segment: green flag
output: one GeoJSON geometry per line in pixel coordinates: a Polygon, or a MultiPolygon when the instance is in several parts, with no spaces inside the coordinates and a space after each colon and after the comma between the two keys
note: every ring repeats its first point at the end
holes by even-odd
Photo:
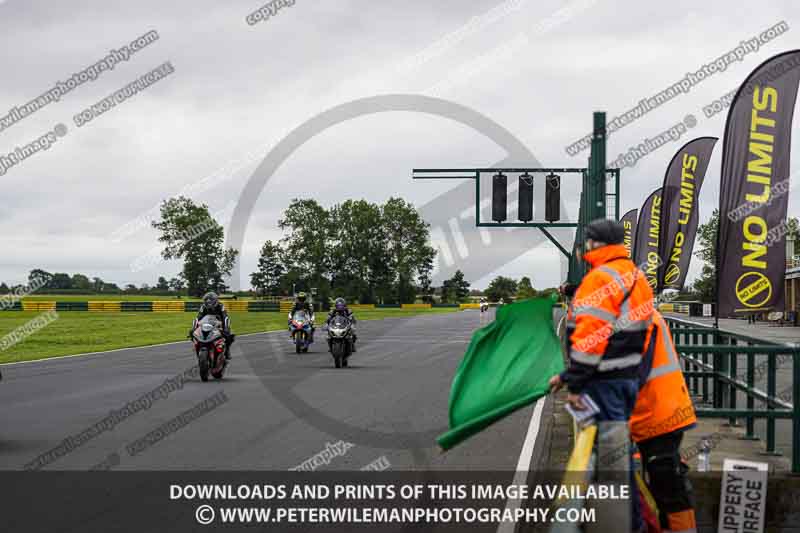
{"type": "Polygon", "coordinates": [[[553,300],[549,298],[537,298],[502,306],[498,309],[495,321],[474,333],[471,342],[454,378],[449,399],[449,431],[436,440],[445,451],[517,409],[533,402],[547,393],[549,378],[563,370],[564,366],[560,343],[554,331],[552,315],[553,300]]]}

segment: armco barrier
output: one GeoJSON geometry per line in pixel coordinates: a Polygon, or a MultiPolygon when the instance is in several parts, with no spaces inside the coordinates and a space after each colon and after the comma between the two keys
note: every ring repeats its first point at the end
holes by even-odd
{"type": "Polygon", "coordinates": [[[196,313],[198,312],[201,305],[201,302],[197,301],[185,301],[184,304],[184,312],[189,312],[196,313]]]}
{"type": "Polygon", "coordinates": [[[69,311],[88,311],[88,301],[56,301],[56,311],[60,312],[69,311]]]}
{"type": "Polygon", "coordinates": [[[88,301],[88,310],[91,312],[121,312],[121,302],[117,301],[88,301]]]}
{"type": "Polygon", "coordinates": [[[431,304],[419,304],[416,303],[412,304],[402,304],[401,307],[403,309],[428,309],[432,307],[431,304]]]}
{"type": "Polygon", "coordinates": [[[159,300],[161,301],[152,301],[152,312],[185,312],[185,302],[181,301],[159,300]]]}
{"type": "MultiPolygon", "coordinates": [[[[202,302],[194,300],[116,301],[99,300],[95,301],[54,301],[25,300],[15,302],[0,310],[19,311],[51,311],[130,312],[184,312],[197,313],[202,302]]],[[[233,312],[277,312],[288,313],[294,304],[290,301],[284,301],[280,303],[260,300],[228,300],[223,302],[227,310],[233,312]]],[[[358,311],[381,309],[418,309],[443,308],[464,309],[479,308],[478,304],[465,303],[467,304],[351,304],[348,308],[358,311]]],[[[315,305],[319,311],[319,303],[315,305]]]]}
{"type": "Polygon", "coordinates": [[[352,304],[347,307],[352,310],[373,310],[377,307],[376,306],[375,304],[352,304]]]}
{"type": "Polygon", "coordinates": [[[227,303],[223,303],[228,311],[237,312],[248,311],[248,301],[240,300],[229,301],[227,303]]]}
{"type": "Polygon", "coordinates": [[[153,302],[147,301],[122,301],[121,304],[121,312],[153,312],[153,302]]]}
{"type": "Polygon", "coordinates": [[[253,300],[248,302],[247,311],[252,312],[278,312],[280,309],[279,303],[275,302],[253,300]]]}
{"type": "Polygon", "coordinates": [[[56,310],[56,301],[46,301],[30,300],[28,301],[23,301],[22,306],[23,310],[28,311],[47,311],[56,310]]]}

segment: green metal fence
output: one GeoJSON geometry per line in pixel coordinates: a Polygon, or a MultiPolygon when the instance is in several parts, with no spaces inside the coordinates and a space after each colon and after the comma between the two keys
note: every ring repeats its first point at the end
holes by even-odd
{"type": "Polygon", "coordinates": [[[711,418],[727,418],[730,424],[737,425],[741,418],[745,423],[745,439],[759,440],[755,430],[755,420],[765,419],[766,431],[765,454],[776,454],[775,429],[777,419],[787,419],[792,421],[792,473],[800,473],[800,346],[782,344],[719,329],[687,320],[665,317],[672,332],[676,348],[684,362],[684,372],[690,391],[701,403],[696,408],[697,416],[711,418]],[[778,372],[783,376],[791,377],[791,381],[778,390],[778,372]],[[739,407],[738,399],[744,399],[745,407],[739,407]]]}

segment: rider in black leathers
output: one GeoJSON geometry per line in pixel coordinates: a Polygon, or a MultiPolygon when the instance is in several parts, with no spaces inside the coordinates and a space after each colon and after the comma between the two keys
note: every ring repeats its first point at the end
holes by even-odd
{"type": "Polygon", "coordinates": [[[342,298],[337,298],[333,307],[329,313],[326,322],[327,326],[336,315],[341,315],[347,317],[351,322],[351,329],[353,337],[352,342],[352,351],[356,353],[356,346],[355,346],[357,338],[355,331],[356,320],[354,315],[351,310],[347,306],[345,300],[342,298]]]}
{"type": "Polygon", "coordinates": [[[210,315],[214,316],[223,324],[223,334],[226,340],[226,345],[225,358],[231,359],[230,351],[230,347],[236,337],[231,333],[230,324],[230,319],[227,311],[224,306],[219,300],[217,294],[213,292],[209,292],[203,298],[203,303],[200,307],[195,321],[198,321],[204,317],[210,315]]]}
{"type": "Polygon", "coordinates": [[[315,328],[314,323],[314,310],[312,305],[307,300],[306,292],[299,292],[297,295],[294,305],[289,313],[288,320],[288,324],[291,325],[292,317],[296,311],[305,311],[309,316],[311,323],[311,342],[313,342],[315,328]]]}

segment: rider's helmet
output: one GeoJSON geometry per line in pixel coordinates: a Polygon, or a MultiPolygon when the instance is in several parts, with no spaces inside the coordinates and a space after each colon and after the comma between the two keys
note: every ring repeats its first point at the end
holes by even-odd
{"type": "Polygon", "coordinates": [[[203,302],[204,306],[208,309],[215,309],[219,304],[218,295],[214,292],[207,292],[203,298],[203,302]]]}
{"type": "Polygon", "coordinates": [[[297,301],[301,303],[304,303],[306,300],[306,293],[304,292],[299,292],[297,295],[297,301]]]}
{"type": "Polygon", "coordinates": [[[343,311],[346,307],[346,303],[344,299],[340,297],[335,300],[335,309],[339,311],[343,311]]]}

